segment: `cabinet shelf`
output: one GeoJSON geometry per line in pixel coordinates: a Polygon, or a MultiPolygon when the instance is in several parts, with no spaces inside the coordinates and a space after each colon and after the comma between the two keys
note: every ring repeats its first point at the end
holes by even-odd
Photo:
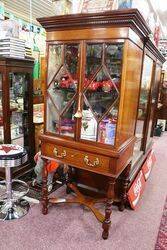
{"type": "Polygon", "coordinates": [[[73,93],[75,93],[77,92],[73,89],[69,88],[55,87],[54,86],[54,91],[58,90],[65,91],[73,93]]]}

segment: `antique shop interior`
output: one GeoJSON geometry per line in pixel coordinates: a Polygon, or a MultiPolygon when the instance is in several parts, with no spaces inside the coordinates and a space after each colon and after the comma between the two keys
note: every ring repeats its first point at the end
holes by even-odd
{"type": "Polygon", "coordinates": [[[167,5],[164,0],[27,0],[0,0],[0,239],[0,250],[46,250],[63,250],[68,249],[85,250],[115,250],[167,250],[167,102],[167,5]]]}

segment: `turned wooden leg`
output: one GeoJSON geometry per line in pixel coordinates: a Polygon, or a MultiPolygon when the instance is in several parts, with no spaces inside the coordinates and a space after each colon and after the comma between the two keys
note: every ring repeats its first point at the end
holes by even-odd
{"type": "Polygon", "coordinates": [[[109,182],[109,186],[107,194],[107,199],[105,211],[105,219],[102,225],[103,230],[102,237],[103,239],[107,239],[109,234],[109,230],[111,223],[110,217],[111,215],[112,210],[111,207],[113,200],[112,200],[114,197],[114,191],[115,179],[113,179],[113,180],[109,182]]]}
{"type": "Polygon", "coordinates": [[[122,179],[122,190],[121,197],[121,201],[119,205],[119,211],[124,211],[127,200],[127,192],[129,181],[129,174],[131,167],[131,163],[129,163],[124,171],[122,179]]]}
{"type": "Polygon", "coordinates": [[[44,160],[44,164],[42,178],[42,212],[45,216],[48,212],[48,193],[47,184],[47,180],[48,174],[46,166],[47,164],[47,160],[44,160]]]}
{"type": "MultiPolygon", "coordinates": [[[[66,189],[66,193],[69,194],[72,192],[74,191],[67,185],[74,182],[74,170],[72,169],[73,168],[68,166],[68,176],[66,184],[67,184],[66,189]]],[[[66,164],[66,168],[67,170],[67,166],[66,164]]]]}

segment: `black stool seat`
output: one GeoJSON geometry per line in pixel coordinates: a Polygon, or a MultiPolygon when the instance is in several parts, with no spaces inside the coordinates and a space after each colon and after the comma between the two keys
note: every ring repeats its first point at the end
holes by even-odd
{"type": "Polygon", "coordinates": [[[26,150],[20,146],[16,145],[8,144],[1,144],[0,147],[0,167],[15,167],[20,166],[25,163],[26,163],[27,159],[28,159],[26,150]]]}

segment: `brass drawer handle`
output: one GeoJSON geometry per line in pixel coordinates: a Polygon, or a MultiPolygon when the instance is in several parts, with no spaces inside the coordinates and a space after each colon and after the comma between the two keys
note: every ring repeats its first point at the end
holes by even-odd
{"type": "Polygon", "coordinates": [[[53,152],[54,156],[56,156],[58,158],[65,158],[67,154],[66,151],[67,150],[63,150],[61,154],[59,156],[58,151],[58,149],[56,148],[54,148],[53,152]]]}
{"type": "Polygon", "coordinates": [[[84,155],[84,160],[85,164],[91,167],[95,167],[99,165],[100,161],[99,163],[99,158],[96,158],[94,162],[92,164],[90,161],[87,155],[85,157],[84,155]]]}

